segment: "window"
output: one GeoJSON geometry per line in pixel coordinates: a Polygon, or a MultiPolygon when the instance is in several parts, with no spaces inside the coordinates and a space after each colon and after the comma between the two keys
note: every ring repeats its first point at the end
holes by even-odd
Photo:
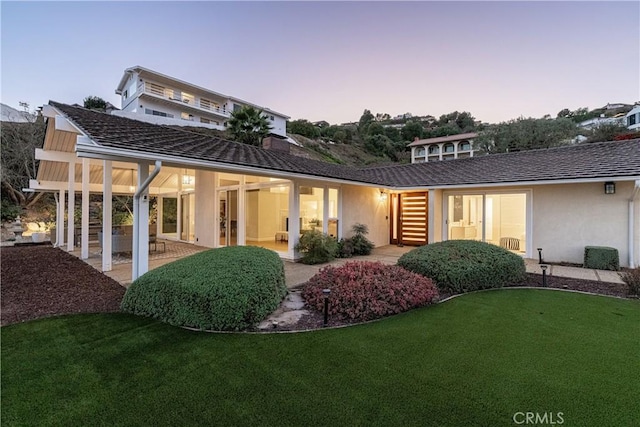
{"type": "Polygon", "coordinates": [[[420,147],[416,149],[415,153],[416,157],[420,157],[425,155],[425,149],[424,147],[420,147]]]}
{"type": "Polygon", "coordinates": [[[184,120],[190,121],[194,121],[194,116],[191,114],[187,114],[189,113],[182,112],[181,115],[181,119],[184,120]]]}
{"type": "Polygon", "coordinates": [[[428,153],[431,154],[439,154],[440,148],[438,145],[431,145],[430,147],[429,145],[428,153]]]}
{"type": "Polygon", "coordinates": [[[211,120],[204,118],[201,117],[200,119],[200,123],[210,124],[211,122],[211,120]]]}
{"type": "Polygon", "coordinates": [[[631,126],[636,124],[636,114],[633,114],[628,117],[628,126],[631,126]]]}
{"type": "Polygon", "coordinates": [[[458,146],[458,150],[461,151],[470,151],[471,149],[471,145],[469,141],[461,141],[458,146]]]}
{"type": "Polygon", "coordinates": [[[125,90],[123,93],[123,98],[126,99],[128,98],[128,90],[125,90]]]}
{"type": "Polygon", "coordinates": [[[163,112],[146,108],[145,110],[145,114],[146,114],[163,117],[171,118],[175,117],[171,114],[170,114],[163,112]]]}
{"type": "Polygon", "coordinates": [[[237,104],[233,104],[233,111],[235,112],[241,109],[242,107],[241,105],[237,104]]]}
{"type": "Polygon", "coordinates": [[[275,116],[271,115],[269,117],[271,121],[274,121],[274,117],[275,116]]]}
{"type": "Polygon", "coordinates": [[[443,150],[444,153],[452,153],[455,151],[454,146],[452,143],[448,143],[444,145],[443,150]]]}

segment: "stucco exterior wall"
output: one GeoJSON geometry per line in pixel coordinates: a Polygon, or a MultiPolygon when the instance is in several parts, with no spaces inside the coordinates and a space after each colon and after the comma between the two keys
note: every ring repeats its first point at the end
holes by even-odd
{"type": "Polygon", "coordinates": [[[216,195],[215,176],[214,172],[199,170],[195,170],[195,244],[211,248],[215,247],[215,221],[218,221],[219,216],[215,211],[215,199],[216,195]]]}
{"type": "Polygon", "coordinates": [[[347,185],[341,186],[343,206],[342,212],[343,230],[343,237],[351,237],[351,227],[356,223],[366,224],[369,228],[369,234],[367,237],[374,243],[376,247],[389,244],[389,199],[383,202],[380,198],[380,190],[377,188],[347,185]]]}
{"type": "MultiPolygon", "coordinates": [[[[584,246],[608,246],[618,249],[622,266],[629,266],[628,235],[628,202],[633,189],[633,182],[616,182],[616,194],[610,195],[604,194],[603,183],[593,183],[566,185],[533,186],[533,248],[543,248],[543,256],[546,261],[553,262],[563,261],[577,263],[583,263],[584,246]]],[[[636,213],[634,221],[638,224],[638,214],[636,213]]],[[[638,229],[634,236],[638,240],[638,229]]]]}

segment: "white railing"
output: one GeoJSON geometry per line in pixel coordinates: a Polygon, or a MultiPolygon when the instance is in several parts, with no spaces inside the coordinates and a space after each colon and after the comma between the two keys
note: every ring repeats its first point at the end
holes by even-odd
{"type": "Polygon", "coordinates": [[[193,95],[177,91],[152,82],[144,82],[142,89],[144,92],[195,108],[215,113],[226,117],[230,117],[230,113],[227,111],[225,106],[220,106],[212,101],[206,100],[208,99],[197,98],[193,95]]]}

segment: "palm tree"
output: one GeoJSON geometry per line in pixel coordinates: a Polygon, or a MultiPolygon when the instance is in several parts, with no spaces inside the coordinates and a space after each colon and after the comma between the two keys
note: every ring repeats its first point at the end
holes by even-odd
{"type": "Polygon", "coordinates": [[[271,129],[266,116],[263,115],[263,111],[250,106],[245,106],[233,112],[228,123],[228,130],[233,140],[251,145],[260,146],[262,139],[268,135],[271,129]]]}

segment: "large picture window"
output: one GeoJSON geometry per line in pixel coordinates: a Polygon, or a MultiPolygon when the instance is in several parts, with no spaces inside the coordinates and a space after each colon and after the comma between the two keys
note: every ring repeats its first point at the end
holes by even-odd
{"type": "Polygon", "coordinates": [[[500,246],[517,253],[526,253],[527,243],[527,193],[486,193],[484,194],[473,194],[449,195],[447,201],[447,236],[450,241],[458,239],[483,241],[500,246]]]}

